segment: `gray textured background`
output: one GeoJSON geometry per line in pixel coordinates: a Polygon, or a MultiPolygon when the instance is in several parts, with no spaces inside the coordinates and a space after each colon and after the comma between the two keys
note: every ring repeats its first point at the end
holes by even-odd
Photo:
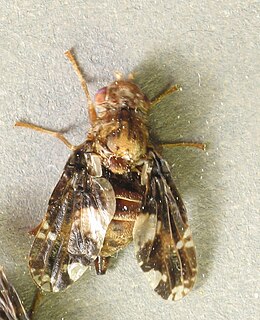
{"type": "Polygon", "coordinates": [[[85,110],[85,98],[75,74],[62,53],[72,46],[87,77],[92,95],[100,87],[113,80],[113,71],[118,70],[127,73],[133,70],[137,72],[137,81],[150,98],[155,96],[170,83],[182,83],[183,91],[170,96],[152,110],[150,119],[151,133],[159,141],[204,141],[208,143],[207,152],[190,149],[164,150],[164,156],[170,164],[178,187],[187,206],[197,248],[200,270],[198,283],[194,291],[182,301],[174,303],[162,300],[151,290],[135,260],[131,246],[114,259],[114,267],[104,276],[96,277],[93,270],[83,276],[81,280],[64,293],[46,295],[38,311],[37,319],[71,320],[96,319],[172,319],[176,320],[197,319],[259,319],[259,123],[259,1],[197,1],[136,0],[128,1],[31,1],[1,1],[1,90],[0,139],[1,146],[0,171],[0,260],[28,308],[33,295],[34,287],[27,269],[27,255],[32,241],[27,234],[28,230],[39,223],[45,212],[49,196],[61,173],[69,153],[64,145],[52,138],[25,129],[13,128],[15,120],[23,120],[58,130],[68,129],[67,137],[74,143],[82,142],[89,126],[85,110]]]}

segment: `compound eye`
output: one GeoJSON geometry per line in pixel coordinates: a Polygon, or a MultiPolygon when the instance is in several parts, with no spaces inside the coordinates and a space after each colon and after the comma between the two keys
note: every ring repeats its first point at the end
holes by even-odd
{"type": "Polygon", "coordinates": [[[95,100],[96,104],[102,104],[104,101],[105,103],[107,91],[107,87],[102,87],[104,88],[99,89],[95,96],[95,100]]]}

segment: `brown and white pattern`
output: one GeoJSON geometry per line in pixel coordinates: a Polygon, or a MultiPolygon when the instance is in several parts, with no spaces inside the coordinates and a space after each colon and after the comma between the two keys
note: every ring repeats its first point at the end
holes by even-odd
{"type": "Polygon", "coordinates": [[[0,265],[0,319],[3,320],[29,320],[29,318],[15,289],[10,283],[7,279],[2,267],[0,265]]]}
{"type": "Polygon", "coordinates": [[[108,225],[112,219],[115,211],[115,195],[112,187],[108,180],[98,175],[103,169],[98,167],[98,162],[96,161],[96,156],[85,152],[84,148],[77,151],[71,156],[66,165],[61,178],[54,190],[49,202],[47,213],[37,231],[34,242],[31,249],[29,260],[30,271],[35,282],[45,291],[59,291],[64,289],[77,280],[97,257],[102,247],[108,225]],[[95,161],[97,166],[92,166],[95,161]]]}
{"type": "MultiPolygon", "coordinates": [[[[85,81],[71,52],[66,53],[79,77],[88,101],[89,115],[92,126],[85,141],[81,146],[75,147],[61,134],[37,126],[19,122],[17,125],[29,128],[55,136],[65,143],[73,152],[66,165],[63,173],[51,196],[45,218],[34,231],[35,237],[30,253],[29,264],[33,279],[40,288],[46,291],[61,291],[80,278],[87,268],[94,262],[97,274],[104,274],[109,264],[110,257],[125,247],[134,239],[137,259],[155,291],[165,299],[178,300],[187,294],[193,286],[197,271],[195,250],[187,220],[186,210],[173,182],[168,166],[153,149],[147,125],[148,113],[151,103],[138,87],[129,79],[120,78],[97,92],[94,103],[92,102],[85,81]]],[[[158,97],[152,104],[158,102],[166,95],[177,90],[176,85],[158,97]]],[[[195,146],[194,142],[186,145],[195,146]]]]}
{"type": "Polygon", "coordinates": [[[154,152],[150,152],[151,160],[147,172],[146,192],[143,200],[142,211],[136,221],[133,234],[137,259],[140,266],[147,276],[150,283],[154,290],[165,299],[174,300],[178,300],[185,296],[192,288],[194,284],[197,272],[196,255],[190,229],[187,222],[186,210],[173,182],[167,163],[154,152]]]}

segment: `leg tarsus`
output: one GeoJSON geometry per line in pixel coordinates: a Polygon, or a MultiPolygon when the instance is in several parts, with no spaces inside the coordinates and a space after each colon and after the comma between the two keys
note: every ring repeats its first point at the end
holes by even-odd
{"type": "Polygon", "coordinates": [[[17,127],[22,127],[27,128],[43,133],[45,133],[57,138],[63,142],[69,149],[73,151],[79,147],[79,146],[72,145],[64,136],[64,135],[56,131],[51,130],[47,129],[41,127],[36,125],[23,122],[16,122],[15,125],[17,127]]]}
{"type": "Polygon", "coordinates": [[[97,275],[102,275],[106,273],[109,263],[110,257],[106,257],[98,256],[95,261],[95,267],[97,275]]]}

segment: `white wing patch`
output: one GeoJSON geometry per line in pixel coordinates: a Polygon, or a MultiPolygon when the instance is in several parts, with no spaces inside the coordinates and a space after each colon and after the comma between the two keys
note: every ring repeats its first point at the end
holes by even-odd
{"type": "Polygon", "coordinates": [[[106,178],[102,177],[102,165],[100,157],[96,154],[86,151],[84,146],[74,152],[68,160],[61,177],[50,198],[46,215],[38,229],[31,250],[29,260],[30,271],[35,282],[43,290],[56,292],[64,290],[79,278],[96,258],[102,248],[108,226],[112,219],[116,209],[116,203],[115,194],[112,185],[106,178]]]}
{"type": "Polygon", "coordinates": [[[148,242],[153,240],[155,236],[156,232],[157,217],[155,215],[151,215],[148,213],[144,214],[142,214],[137,217],[134,227],[133,234],[135,234],[135,242],[138,243],[138,247],[142,247],[148,242]],[[145,230],[146,232],[143,231],[145,230]]]}
{"type": "Polygon", "coordinates": [[[163,276],[160,271],[152,269],[146,274],[148,279],[148,280],[154,290],[157,287],[161,280],[163,280],[163,276]]]}
{"type": "Polygon", "coordinates": [[[141,212],[137,218],[133,232],[133,236],[135,245],[136,257],[141,268],[146,275],[152,287],[162,298],[172,300],[179,300],[187,294],[193,287],[196,277],[197,272],[196,255],[190,228],[187,223],[187,219],[186,210],[172,179],[167,163],[156,154],[151,152],[151,160],[144,165],[142,173],[142,182],[146,184],[145,196],[143,200],[141,212]]]}
{"type": "Polygon", "coordinates": [[[69,264],[67,269],[68,271],[69,276],[74,282],[78,280],[84,273],[88,268],[88,266],[84,266],[80,263],[76,262],[75,263],[69,264]]]}

